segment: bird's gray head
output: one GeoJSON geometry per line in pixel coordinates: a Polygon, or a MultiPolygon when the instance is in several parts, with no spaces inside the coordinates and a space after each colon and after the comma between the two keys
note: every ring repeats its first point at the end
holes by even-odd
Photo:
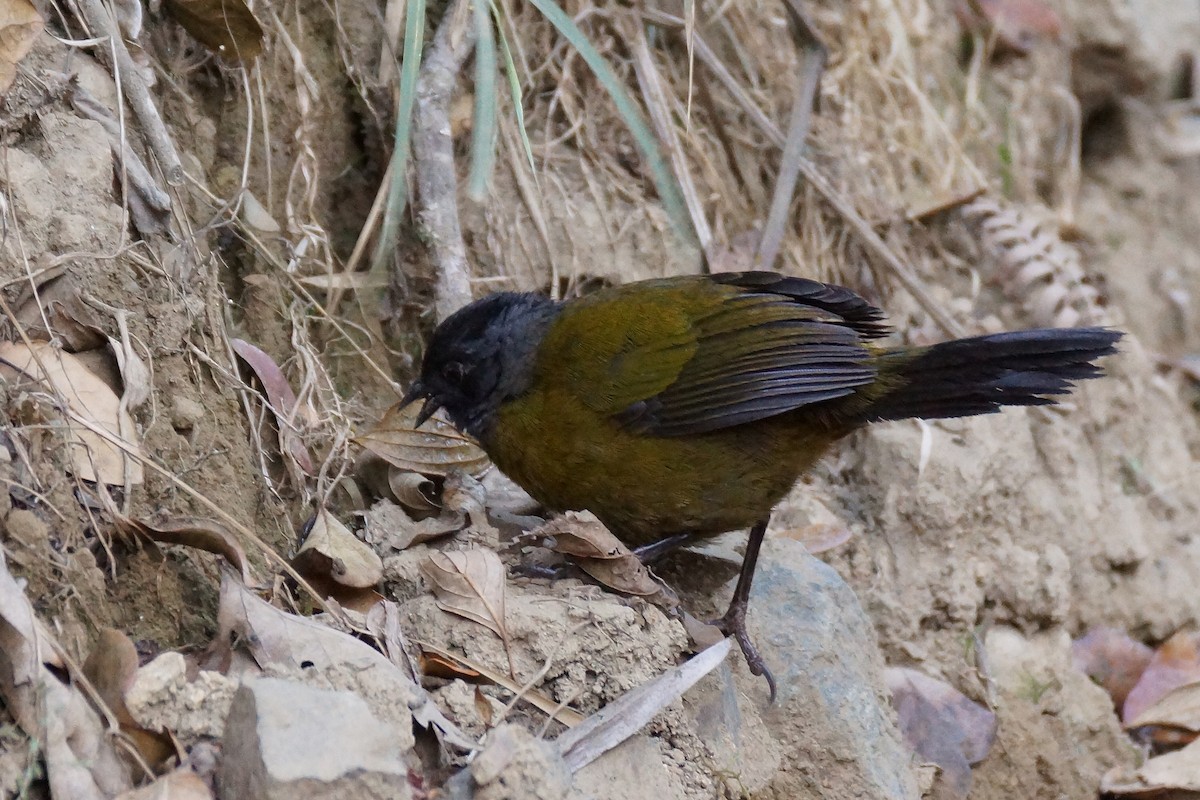
{"type": "Polygon", "coordinates": [[[420,376],[404,397],[407,402],[426,397],[426,402],[418,417],[418,426],[439,408],[443,408],[456,427],[485,443],[495,413],[501,404],[522,394],[531,382],[538,348],[547,328],[558,312],[558,304],[543,296],[526,293],[497,293],[471,303],[444,320],[433,333],[424,357],[420,376]]]}

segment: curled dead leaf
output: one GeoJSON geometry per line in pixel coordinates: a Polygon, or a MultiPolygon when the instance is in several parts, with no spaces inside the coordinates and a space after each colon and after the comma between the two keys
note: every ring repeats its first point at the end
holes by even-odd
{"type": "Polygon", "coordinates": [[[303,575],[324,572],[331,578],[341,585],[354,588],[364,588],[376,586],[382,578],[383,570],[381,558],[370,547],[360,540],[344,525],[326,510],[322,509],[316,515],[313,526],[293,562],[293,566],[303,575]]]}
{"type": "Polygon", "coordinates": [[[445,476],[454,468],[476,477],[482,475],[491,464],[478,445],[436,414],[419,429],[415,427],[416,416],[421,406],[417,402],[402,408],[398,403],[390,407],[376,425],[354,440],[360,445],[399,469],[424,475],[445,476]]]}
{"type": "Polygon", "coordinates": [[[0,97],[2,97],[16,78],[16,65],[27,55],[35,40],[44,31],[44,20],[29,0],[0,0],[0,97]]]}
{"type": "Polygon", "coordinates": [[[195,548],[221,556],[239,573],[244,583],[249,584],[253,582],[245,552],[234,535],[222,524],[214,520],[202,518],[180,517],[158,523],[150,523],[143,520],[120,516],[115,519],[116,526],[124,532],[145,537],[159,544],[180,545],[195,548]]]}
{"type": "Polygon", "coordinates": [[[165,5],[168,11],[188,33],[210,49],[228,60],[248,64],[262,53],[264,33],[260,22],[243,0],[167,0],[165,5]]]}
{"type": "Polygon", "coordinates": [[[70,410],[124,443],[126,450],[74,420],[69,421],[69,440],[72,471],[79,479],[101,482],[111,485],[125,485],[127,467],[129,484],[140,484],[143,480],[143,468],[140,460],[126,456],[127,449],[140,454],[134,422],[113,390],[74,355],[57,350],[47,343],[33,342],[32,348],[21,342],[0,342],[0,367],[0,374],[12,382],[17,382],[22,374],[41,382],[45,388],[65,400],[70,410]]]}
{"type": "Polygon", "coordinates": [[[437,490],[433,481],[424,475],[416,472],[404,470],[389,464],[388,475],[388,484],[396,500],[405,507],[419,512],[437,512],[441,507],[436,498],[437,490]]]}
{"type": "Polygon", "coordinates": [[[326,510],[322,509],[317,512],[310,531],[298,553],[292,561],[292,565],[315,589],[326,597],[332,597],[343,606],[364,613],[384,598],[375,589],[383,577],[383,562],[374,550],[355,536],[350,530],[326,510]]]}
{"type": "Polygon", "coordinates": [[[1191,797],[1200,792],[1200,739],[1177,751],[1155,756],[1133,771],[1116,767],[1102,778],[1100,789],[1105,796],[1132,797],[1179,798],[1181,793],[1192,793],[1185,796],[1191,797]]]}
{"type": "Polygon", "coordinates": [[[618,539],[591,512],[567,512],[535,530],[534,535],[546,536],[552,541],[551,549],[570,556],[579,567],[601,584],[620,592],[641,597],[664,608],[673,608],[679,605],[678,597],[673,590],[655,576],[647,566],[618,539]]]}
{"type": "Polygon", "coordinates": [[[177,753],[170,734],[146,729],[139,725],[129,712],[125,700],[126,693],[133,684],[139,665],[139,658],[133,642],[121,631],[111,628],[103,628],[82,669],[104,703],[114,714],[122,730],[135,745],[148,765],[157,766],[177,753]]]}
{"type": "Polygon", "coordinates": [[[1126,722],[1125,727],[1130,729],[1146,726],[1164,726],[1200,734],[1200,680],[1175,687],[1157,701],[1126,722]]]}
{"type": "Polygon", "coordinates": [[[581,512],[569,511],[548,521],[532,533],[536,536],[547,537],[553,540],[550,549],[563,554],[578,558],[608,559],[621,557],[631,552],[590,512],[581,512]]]}
{"type": "Polygon", "coordinates": [[[510,674],[515,675],[505,616],[506,571],[497,553],[484,549],[444,552],[432,552],[421,566],[422,572],[430,582],[438,605],[442,610],[473,621],[490,629],[503,640],[510,664],[510,674]]]}

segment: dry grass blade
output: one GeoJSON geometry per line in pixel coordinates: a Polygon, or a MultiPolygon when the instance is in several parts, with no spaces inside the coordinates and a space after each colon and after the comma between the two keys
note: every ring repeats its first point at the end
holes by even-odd
{"type": "Polygon", "coordinates": [[[433,552],[421,566],[422,573],[431,581],[438,606],[443,610],[470,620],[489,628],[502,639],[509,660],[510,674],[515,677],[515,673],[505,616],[505,568],[498,555],[490,550],[474,549],[462,551],[433,552]]]}
{"type": "Polygon", "coordinates": [[[635,74],[653,125],[661,142],[665,144],[674,175],[679,185],[698,241],[702,250],[708,259],[713,242],[713,234],[706,217],[703,205],[691,173],[667,100],[660,76],[652,58],[644,26],[637,17],[629,17],[627,21],[627,35],[632,42],[635,74]]]}
{"type": "Polygon", "coordinates": [[[575,727],[559,736],[555,743],[572,772],[577,772],[603,754],[635,734],[661,710],[679,697],[698,681],[718,666],[730,652],[732,642],[726,639],[718,644],[703,651],[682,665],[666,672],[627,693],[575,727]]]}
{"type": "Polygon", "coordinates": [[[482,475],[490,465],[486,455],[474,442],[456,430],[452,425],[436,415],[419,429],[415,427],[416,417],[421,404],[411,404],[405,408],[397,404],[388,409],[381,420],[371,429],[355,439],[357,443],[399,469],[426,475],[444,476],[457,469],[474,476],[482,475]]]}
{"type": "Polygon", "coordinates": [[[661,202],[680,240],[689,243],[695,242],[695,231],[691,228],[682,193],[663,157],[657,140],[647,126],[625,87],[604,58],[570,16],[553,0],[532,0],[532,4],[541,12],[570,44],[596,76],[601,85],[612,99],[623,122],[629,130],[648,165],[661,202]]]}
{"type": "Polygon", "coordinates": [[[473,672],[504,688],[549,716],[570,728],[578,725],[585,720],[577,711],[556,702],[539,691],[528,686],[522,686],[511,677],[462,655],[448,652],[426,642],[415,642],[424,655],[434,657],[449,665],[461,675],[473,672]]]}

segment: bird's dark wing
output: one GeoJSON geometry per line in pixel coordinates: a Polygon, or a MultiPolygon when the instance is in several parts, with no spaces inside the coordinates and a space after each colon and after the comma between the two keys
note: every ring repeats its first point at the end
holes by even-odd
{"type": "Polygon", "coordinates": [[[567,377],[576,395],[595,410],[608,413],[630,430],[654,435],[675,436],[709,432],[763,419],[804,406],[845,396],[875,380],[876,371],[865,340],[886,333],[881,312],[847,289],[768,273],[733,273],[645,282],[602,292],[564,313],[550,350],[566,349],[556,363],[570,364],[576,375],[567,377]],[[577,389],[588,387],[586,397],[577,389]]]}

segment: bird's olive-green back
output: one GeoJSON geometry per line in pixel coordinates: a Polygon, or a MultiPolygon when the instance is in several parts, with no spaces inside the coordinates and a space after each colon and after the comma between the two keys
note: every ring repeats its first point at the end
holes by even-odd
{"type": "Polygon", "coordinates": [[[777,294],[718,283],[704,276],[644,282],[606,290],[567,304],[540,345],[536,380],[568,392],[599,414],[616,416],[629,428],[667,436],[707,432],[773,416],[798,407],[845,396],[874,379],[875,371],[863,336],[836,313],[777,294]]]}

